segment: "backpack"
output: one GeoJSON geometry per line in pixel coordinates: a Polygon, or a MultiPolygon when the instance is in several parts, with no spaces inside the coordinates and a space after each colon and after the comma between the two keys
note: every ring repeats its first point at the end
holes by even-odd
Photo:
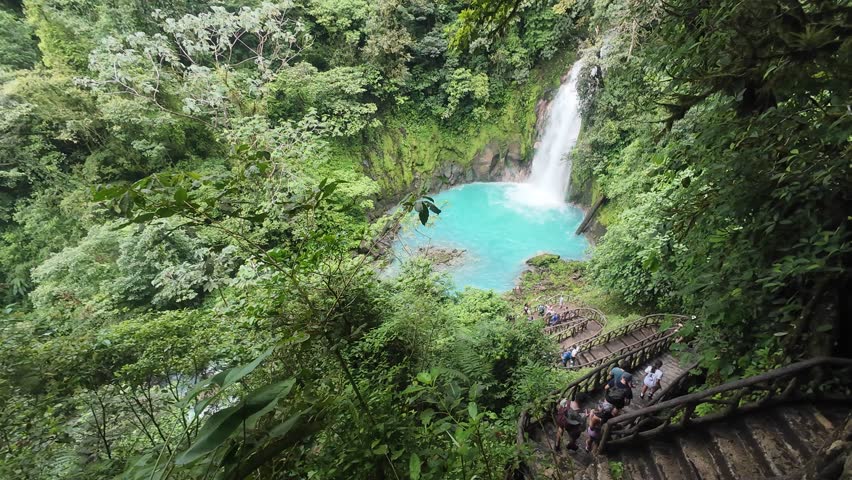
{"type": "Polygon", "coordinates": [[[627,396],[629,391],[630,391],[628,387],[618,384],[616,384],[608,389],[606,397],[609,402],[610,399],[617,401],[624,400],[627,396]]]}
{"type": "Polygon", "coordinates": [[[583,428],[584,424],[582,416],[576,411],[570,408],[570,406],[566,406],[558,408],[556,421],[559,426],[568,431],[578,431],[583,428]]]}

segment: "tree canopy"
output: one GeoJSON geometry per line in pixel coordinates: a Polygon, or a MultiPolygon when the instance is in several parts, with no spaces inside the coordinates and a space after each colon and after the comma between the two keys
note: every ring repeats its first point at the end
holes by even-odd
{"type": "Polygon", "coordinates": [[[0,5],[0,337],[0,477],[18,479],[501,478],[529,454],[514,445],[517,414],[578,374],[554,367],[557,347],[538,322],[515,321],[518,306],[498,292],[456,288],[426,260],[407,261],[393,279],[378,274],[384,242],[410,215],[423,224],[442,212],[429,194],[448,165],[470,170],[472,158],[487,145],[513,143],[528,161],[535,142],[536,110],[574,60],[580,61],[583,131],[573,155],[572,191],[578,203],[609,198],[598,219],[605,229],[586,263],[551,262],[528,276],[541,284],[567,283],[585,274],[581,297],[622,320],[653,311],[685,312],[698,317],[681,331],[712,383],[820,354],[848,355],[850,236],[852,9],[837,1],[629,0],[494,1],[366,0],[218,1],[26,0],[0,5]]]}

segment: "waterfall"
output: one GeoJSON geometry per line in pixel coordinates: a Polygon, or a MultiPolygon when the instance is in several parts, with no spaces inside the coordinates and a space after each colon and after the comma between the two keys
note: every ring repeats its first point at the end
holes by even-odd
{"type": "Polygon", "coordinates": [[[536,151],[532,162],[531,173],[525,185],[518,189],[517,195],[513,195],[514,199],[528,205],[548,207],[556,207],[564,205],[570,179],[572,162],[569,154],[573,148],[579,135],[581,124],[579,109],[579,98],[576,87],[578,74],[580,69],[580,62],[575,62],[570,71],[569,78],[559,89],[549,108],[549,114],[545,124],[539,147],[536,151]]]}

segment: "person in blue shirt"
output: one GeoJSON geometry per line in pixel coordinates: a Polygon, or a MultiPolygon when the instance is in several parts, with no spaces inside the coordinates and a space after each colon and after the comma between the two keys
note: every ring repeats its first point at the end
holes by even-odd
{"type": "Polygon", "coordinates": [[[574,366],[576,358],[579,352],[579,350],[576,346],[571,349],[566,349],[562,354],[562,363],[565,368],[570,361],[571,366],[574,366]]]}
{"type": "Polygon", "coordinates": [[[612,368],[611,373],[611,380],[615,383],[616,383],[620,382],[621,378],[625,372],[623,369],[618,366],[612,368]]]}

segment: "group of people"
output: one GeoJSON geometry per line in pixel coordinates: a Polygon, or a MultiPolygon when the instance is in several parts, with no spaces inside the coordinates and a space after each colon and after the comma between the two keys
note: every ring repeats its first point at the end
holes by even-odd
{"type": "MultiPolygon", "coordinates": [[[[560,313],[552,306],[548,304],[539,304],[535,310],[539,317],[545,318],[548,326],[555,325],[567,319],[567,312],[560,313]]],[[[523,312],[529,321],[533,321],[535,318],[533,311],[529,304],[525,302],[523,312]]],[[[564,297],[559,295],[558,302],[558,307],[561,308],[564,304],[564,297]]]]}
{"type": "MultiPolygon", "coordinates": [[[[556,441],[556,450],[560,449],[562,436],[568,434],[568,450],[575,450],[579,448],[577,443],[584,430],[587,436],[585,447],[591,453],[600,441],[603,426],[606,422],[620,414],[633,401],[633,375],[620,366],[616,366],[610,372],[610,377],[604,388],[604,399],[595,408],[587,409],[584,414],[580,412],[580,404],[575,400],[562,399],[557,408],[556,422],[557,426],[556,441]]],[[[653,399],[654,394],[660,389],[663,375],[662,361],[658,360],[646,368],[640,398],[644,399],[647,393],[649,401],[653,399]]]]}

